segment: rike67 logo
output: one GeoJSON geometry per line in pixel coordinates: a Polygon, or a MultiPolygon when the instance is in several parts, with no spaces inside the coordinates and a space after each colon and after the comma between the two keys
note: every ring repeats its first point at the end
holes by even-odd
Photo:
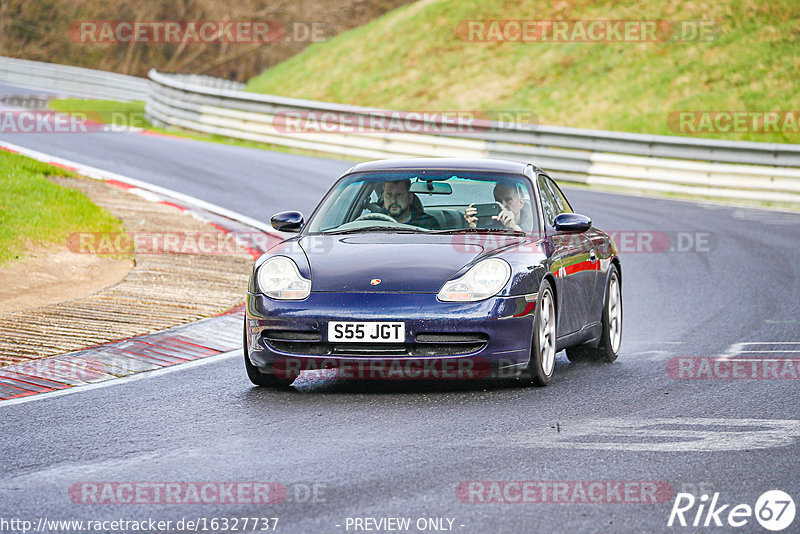
{"type": "Polygon", "coordinates": [[[720,502],[720,495],[717,491],[709,500],[709,494],[704,494],[697,498],[690,493],[677,493],[667,524],[670,528],[674,526],[687,527],[743,527],[752,524],[753,517],[765,529],[772,531],[782,531],[793,523],[796,511],[795,504],[791,496],[781,490],[770,490],[762,494],[757,500],[754,507],[744,503],[735,505],[720,502]]]}

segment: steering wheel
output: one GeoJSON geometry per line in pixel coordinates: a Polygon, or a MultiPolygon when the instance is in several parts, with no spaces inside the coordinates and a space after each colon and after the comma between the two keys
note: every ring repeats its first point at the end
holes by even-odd
{"type": "Polygon", "coordinates": [[[377,220],[399,224],[395,219],[388,215],[383,213],[367,213],[358,217],[355,221],[360,221],[377,220]]]}
{"type": "Polygon", "coordinates": [[[363,206],[368,210],[373,213],[382,212],[383,209],[382,206],[377,203],[367,203],[363,206]]]}

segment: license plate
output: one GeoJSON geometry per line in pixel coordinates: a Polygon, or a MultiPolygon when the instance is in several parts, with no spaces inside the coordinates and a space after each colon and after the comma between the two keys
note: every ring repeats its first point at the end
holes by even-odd
{"type": "Polygon", "coordinates": [[[402,322],[342,322],[334,321],[328,323],[328,342],[347,342],[352,343],[361,342],[384,343],[401,343],[405,342],[405,324],[402,322]]]}

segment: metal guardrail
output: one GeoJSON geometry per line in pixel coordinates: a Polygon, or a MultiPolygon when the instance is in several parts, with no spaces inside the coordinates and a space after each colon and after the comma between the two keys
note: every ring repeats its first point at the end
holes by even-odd
{"type": "Polygon", "coordinates": [[[376,112],[385,118],[390,111],[244,92],[235,87],[200,85],[187,76],[163,74],[151,69],[149,75],[152,85],[146,108],[148,119],[159,124],[235,138],[362,158],[406,157],[410,156],[491,157],[534,162],[560,179],[630,189],[791,203],[800,203],[800,145],[712,140],[545,126],[504,126],[494,123],[484,131],[469,133],[428,134],[391,131],[350,131],[345,127],[330,133],[300,133],[287,131],[283,121],[287,112],[329,112],[343,116],[367,118],[376,112]]]}
{"type": "Polygon", "coordinates": [[[239,82],[206,75],[192,74],[169,74],[167,76],[176,81],[180,81],[185,84],[215,89],[234,90],[243,90],[246,84],[239,82]]]}
{"type": "MultiPolygon", "coordinates": [[[[435,133],[411,133],[404,131],[349,131],[345,128],[325,133],[298,133],[281,126],[287,112],[312,113],[328,112],[350,117],[388,116],[391,111],[244,92],[242,84],[207,76],[167,74],[150,71],[149,80],[90,69],[0,57],[0,82],[51,90],[54,94],[118,100],[146,100],[146,117],[157,124],[240,139],[361,158],[414,157],[495,157],[521,161],[531,161],[553,173],[557,179],[631,189],[800,204],[800,145],[712,140],[547,126],[487,124],[488,128],[477,132],[435,133]]],[[[437,119],[415,118],[422,131],[439,131],[437,119]]]]}
{"type": "Polygon", "coordinates": [[[50,91],[57,96],[76,96],[101,99],[124,101],[146,100],[148,91],[148,80],[143,78],[96,70],[64,65],[4,57],[0,57],[0,81],[10,84],[50,91]]]}

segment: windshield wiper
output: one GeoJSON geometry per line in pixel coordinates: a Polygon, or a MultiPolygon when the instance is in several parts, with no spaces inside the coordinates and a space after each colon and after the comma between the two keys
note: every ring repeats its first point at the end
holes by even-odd
{"type": "Polygon", "coordinates": [[[495,233],[500,233],[524,236],[528,234],[522,231],[509,229],[489,228],[461,228],[459,229],[453,229],[433,231],[430,233],[439,234],[447,234],[470,233],[482,233],[486,232],[495,233]]]}
{"type": "Polygon", "coordinates": [[[369,226],[365,227],[355,228],[340,230],[321,231],[321,234],[330,235],[369,232],[402,233],[426,233],[425,230],[420,230],[409,228],[400,228],[381,226],[369,226]]]}

